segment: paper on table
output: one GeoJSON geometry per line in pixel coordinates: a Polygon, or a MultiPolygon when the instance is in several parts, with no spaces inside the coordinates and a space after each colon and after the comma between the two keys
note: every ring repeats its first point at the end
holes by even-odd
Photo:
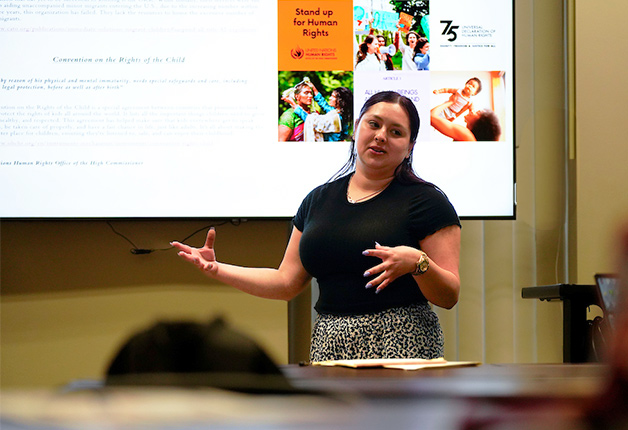
{"type": "Polygon", "coordinates": [[[476,366],[482,363],[471,361],[447,361],[443,358],[437,358],[435,359],[367,359],[345,360],[333,360],[317,362],[313,362],[312,365],[325,366],[336,366],[356,368],[367,368],[380,367],[393,369],[410,370],[417,370],[427,368],[454,367],[476,366]]]}
{"type": "Polygon", "coordinates": [[[480,362],[472,361],[449,361],[451,362],[435,363],[426,363],[390,365],[386,365],[382,367],[393,369],[410,370],[417,370],[429,368],[459,367],[466,367],[477,366],[481,364],[480,362]]]}

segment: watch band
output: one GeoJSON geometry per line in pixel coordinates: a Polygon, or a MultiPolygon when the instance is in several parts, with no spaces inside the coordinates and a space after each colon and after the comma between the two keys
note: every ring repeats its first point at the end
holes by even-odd
{"type": "Polygon", "coordinates": [[[417,260],[415,270],[412,274],[412,275],[417,276],[422,274],[426,272],[429,268],[429,261],[428,257],[426,253],[422,251],[420,251],[421,255],[421,257],[417,260]]]}

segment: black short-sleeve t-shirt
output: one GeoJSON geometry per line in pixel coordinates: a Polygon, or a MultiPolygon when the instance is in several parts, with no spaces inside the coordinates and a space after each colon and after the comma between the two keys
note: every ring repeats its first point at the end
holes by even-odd
{"type": "Polygon", "coordinates": [[[433,185],[426,182],[403,184],[395,179],[383,192],[368,200],[353,204],[348,202],[346,195],[350,176],[346,176],[318,187],[304,199],[293,221],[296,228],[302,232],[299,249],[301,261],[308,273],[317,279],[320,295],[315,307],[318,312],[341,315],[352,315],[376,312],[394,307],[427,302],[410,274],[402,276],[376,295],[375,290],[364,288],[370,278],[363,277],[364,272],[382,261],[374,257],[364,256],[361,252],[375,247],[375,242],[390,247],[405,245],[419,248],[419,241],[445,227],[461,224],[455,210],[445,195],[433,185]]]}

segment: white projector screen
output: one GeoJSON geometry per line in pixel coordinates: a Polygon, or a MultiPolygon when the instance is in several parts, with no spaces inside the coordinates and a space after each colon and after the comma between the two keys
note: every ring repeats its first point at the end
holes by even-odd
{"type": "MultiPolygon", "coordinates": [[[[328,180],[346,162],[349,141],[278,141],[279,117],[287,107],[279,95],[308,76],[327,100],[338,78],[353,91],[355,115],[370,93],[390,89],[404,92],[415,102],[421,116],[421,128],[414,156],[415,171],[444,190],[462,218],[513,218],[515,214],[513,63],[513,3],[505,0],[431,0],[427,1],[349,0],[308,1],[292,0],[18,0],[0,3],[0,218],[290,218],[310,189],[328,180]],[[454,141],[430,126],[430,110],[450,96],[432,92],[440,88],[462,88],[471,76],[482,81],[482,91],[472,98],[474,109],[492,109],[499,118],[502,134],[494,141],[454,141]],[[429,39],[430,70],[403,70],[401,48],[393,42],[398,25],[407,26],[429,39]],[[375,72],[354,70],[357,50],[368,35],[383,34],[394,61],[393,70],[375,72]]],[[[454,121],[465,128],[463,116],[454,121]]]]}

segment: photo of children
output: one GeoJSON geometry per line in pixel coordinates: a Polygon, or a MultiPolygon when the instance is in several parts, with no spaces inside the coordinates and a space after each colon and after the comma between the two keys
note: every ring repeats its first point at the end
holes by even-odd
{"type": "Polygon", "coordinates": [[[429,70],[430,57],[429,50],[429,1],[406,2],[390,1],[382,1],[377,4],[364,0],[355,0],[354,5],[354,27],[355,31],[354,46],[355,56],[354,67],[355,71],[374,71],[399,70],[408,71],[429,70]]]}
{"type": "Polygon", "coordinates": [[[312,142],[319,141],[342,141],[349,140],[352,132],[353,112],[353,76],[352,72],[334,71],[326,72],[279,72],[279,110],[278,141],[312,142]]]}
{"type": "Polygon", "coordinates": [[[446,72],[432,73],[432,98],[430,114],[430,123],[432,127],[431,141],[503,141],[505,137],[503,126],[505,122],[505,102],[506,85],[504,72],[496,71],[492,72],[446,72]]]}

